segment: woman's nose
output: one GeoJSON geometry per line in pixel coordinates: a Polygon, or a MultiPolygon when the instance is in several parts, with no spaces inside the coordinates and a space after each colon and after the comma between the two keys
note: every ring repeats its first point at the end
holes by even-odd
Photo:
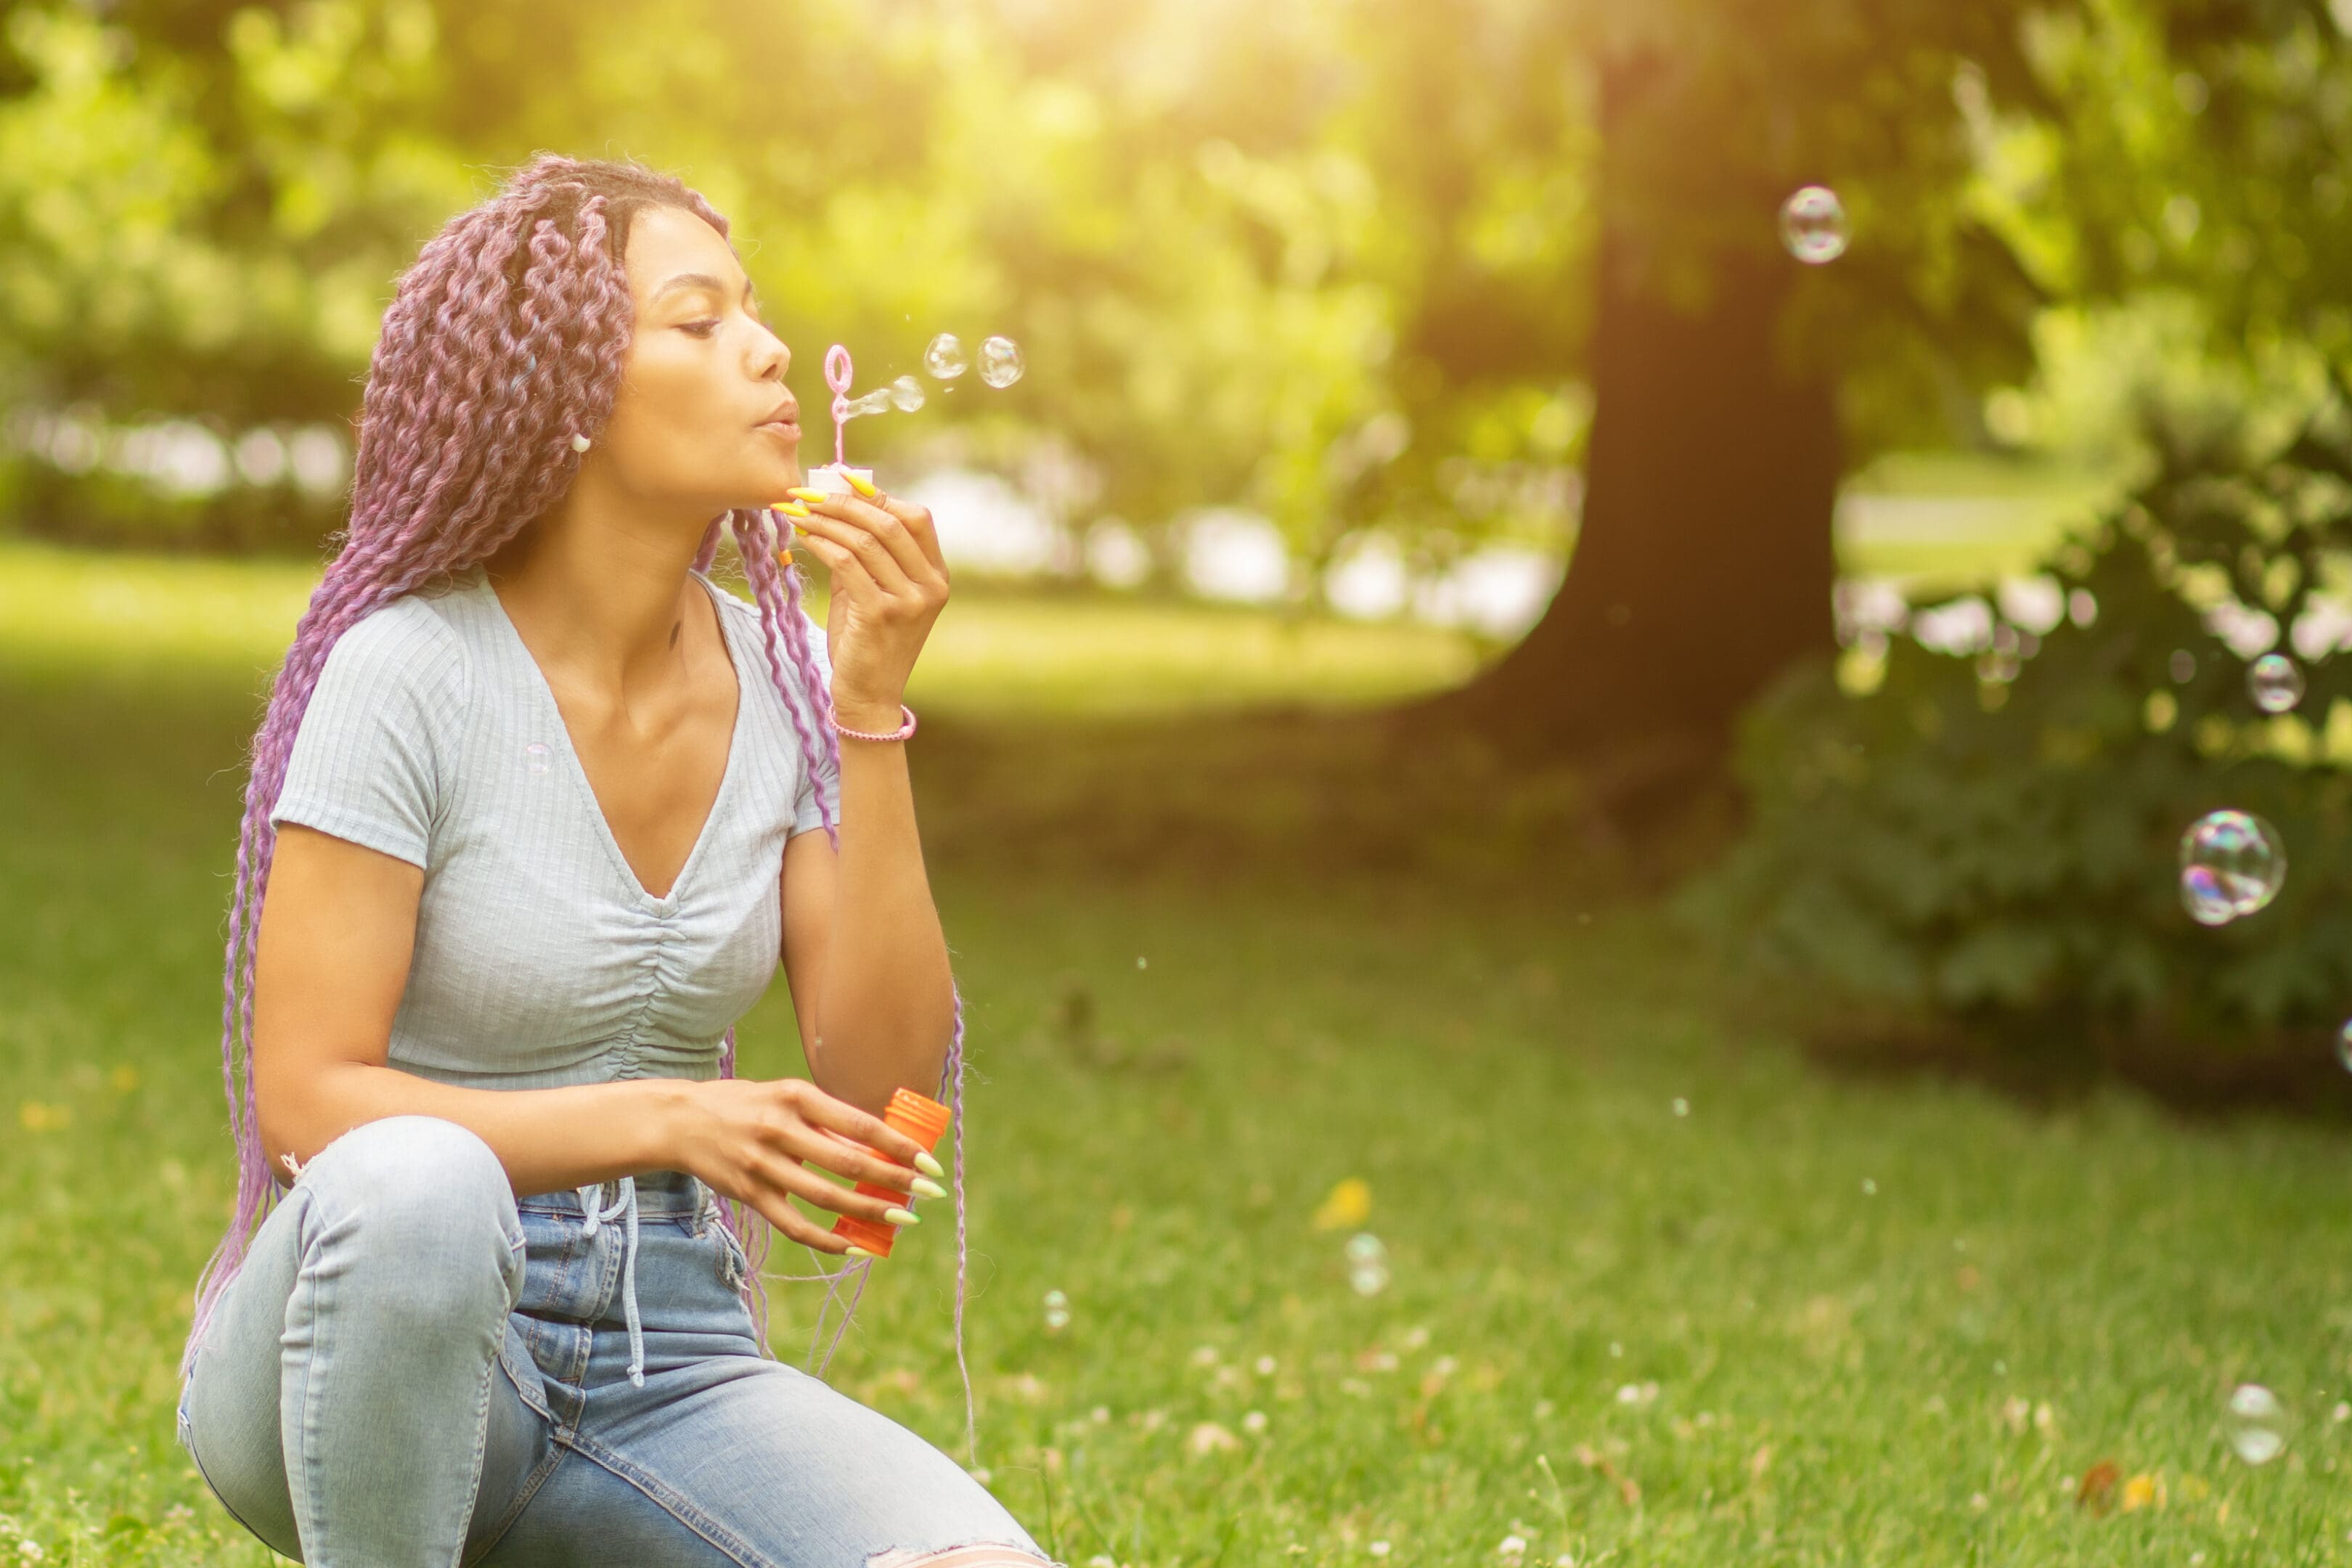
{"type": "Polygon", "coordinates": [[[762,327],[761,337],[765,341],[757,351],[752,368],[759,378],[782,380],[788,372],[792,357],[790,348],[771,331],[762,327]]]}

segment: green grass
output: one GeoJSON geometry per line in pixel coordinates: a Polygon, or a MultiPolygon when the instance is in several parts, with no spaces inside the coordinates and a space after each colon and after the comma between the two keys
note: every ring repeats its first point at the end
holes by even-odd
{"type": "Polygon", "coordinates": [[[2004,459],[1961,453],[1901,453],[1884,456],[1853,478],[1845,488],[1838,528],[1840,566],[1851,574],[1896,578],[1917,592],[1962,591],[2003,576],[2028,574],[2069,529],[2090,521],[2119,495],[2119,477],[2041,460],[2004,459]]]}
{"type": "MultiPolygon", "coordinates": [[[[1092,714],[1218,710],[1307,691],[1332,701],[1375,701],[1458,682],[1475,668],[1478,649],[1467,634],[1401,623],[1366,625],[1320,617],[1290,622],[1272,611],[1091,595],[1043,600],[978,586],[960,592],[933,629],[908,695],[915,706],[992,719],[1036,713],[1092,714]]],[[[0,667],[57,679],[105,679],[151,689],[161,681],[264,691],[264,673],[282,657],[318,578],[317,570],[300,562],[256,563],[132,553],[93,555],[24,541],[0,540],[0,667]]],[[[725,554],[713,576],[749,597],[725,554]]],[[[826,607],[820,595],[808,606],[821,623],[826,607]]]]}
{"type": "MultiPolygon", "coordinates": [[[[979,697],[915,756],[936,886],[971,1013],[971,1357],[990,1484],[1064,1560],[1145,1565],[1345,1564],[1490,1564],[1515,1531],[1530,1563],[1694,1564],[2313,1564],[2350,1559],[2352,1428],[2329,1415],[2352,1387],[2352,1263],[2343,1245],[2341,1138],[2273,1119],[2184,1126],[2121,1094],[2037,1112],[1951,1083],[1830,1080],[1740,1016],[1685,941],[1649,910],[1566,873],[1586,852],[1481,790],[1395,786],[1419,858],[1356,865],[1310,853],[1390,829],[1361,799],[1409,771],[1284,752],[1339,742],[1293,727],[1173,720],[1116,743],[1038,709],[990,742],[979,697]],[[1367,1181],[1393,1282],[1360,1297],[1317,1205],[1342,1178],[1367,1181]],[[2272,1385],[2298,1417],[2285,1457],[2254,1470],[2228,1454],[2222,1401],[2242,1377],[2272,1385]],[[1373,778],[1328,837],[1274,788],[1205,800],[1187,787],[1318,770],[1373,778]],[[2162,1504],[2100,1517],[2074,1504],[2074,1480],[2104,1460],[2159,1484],[2162,1504]],[[1465,870],[1478,841],[1532,821],[1538,873],[1510,883],[1465,870]],[[1257,849],[1223,866],[1088,847],[1127,819],[1157,824],[1191,856],[1257,849]],[[1041,1297],[1069,1297],[1069,1329],[1045,1332],[1041,1297]],[[1223,839],[1201,827],[1220,809],[1257,822],[1223,839]]],[[[94,678],[73,650],[118,646],[88,623],[71,561],[28,597],[16,554],[0,573],[0,1563],[21,1533],[58,1563],[249,1564],[271,1560],[213,1501],[173,1442],[172,1404],[191,1285],[233,1191],[216,1061],[221,930],[253,649],[289,625],[300,588],[225,566],[186,574],[185,640],[154,632],[94,678]]],[[[901,1244],[828,1375],[962,1458],[962,1400],[950,1340],[950,1242],[943,1214],[901,1244]]],[[[798,1070],[782,986],[741,1026],[747,1072],[798,1070]]],[[[797,1362],[814,1321],[807,1287],[774,1286],[778,1350],[797,1362]]],[[[1167,624],[1139,620],[1125,657],[1144,668],[1167,624]]],[[[1401,685],[1447,678],[1384,653],[1401,685]]],[[[998,624],[1049,627],[1034,607],[998,624]]],[[[1319,699],[1328,670],[1289,689],[1319,699]]]]}

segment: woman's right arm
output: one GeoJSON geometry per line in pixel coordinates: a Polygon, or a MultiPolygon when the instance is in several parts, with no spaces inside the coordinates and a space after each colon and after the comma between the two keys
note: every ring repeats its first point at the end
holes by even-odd
{"type": "Polygon", "coordinates": [[[916,1185],[918,1144],[877,1119],[798,1079],[719,1081],[649,1079],[528,1090],[467,1089],[387,1066],[391,1027],[407,982],[425,871],[411,862],[290,821],[280,826],[257,940],[252,1071],[262,1148],[274,1173],[287,1153],[304,1163],[348,1129],[398,1113],[438,1116],[474,1131],[499,1156],[518,1196],[556,1191],[656,1168],[687,1170],[724,1195],[750,1203],[786,1237],[838,1254],[847,1243],[784,1202],[789,1193],[823,1208],[881,1221],[889,1204],[862,1195],[803,1167],[803,1162],[904,1192],[916,1185]],[[895,1157],[879,1160],[851,1142],[867,1143],[895,1157]]]}

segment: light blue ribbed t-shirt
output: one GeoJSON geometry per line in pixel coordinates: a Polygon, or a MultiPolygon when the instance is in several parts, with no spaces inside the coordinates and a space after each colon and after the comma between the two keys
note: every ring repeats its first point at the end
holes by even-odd
{"type": "MultiPolygon", "coordinates": [[[[767,663],[758,609],[694,572],[716,602],[740,691],[725,773],[707,822],[667,896],[653,898],[635,879],[603,816],[544,678],[478,564],[440,587],[410,594],[375,610],[346,630],[331,652],[299,731],[271,824],[300,823],[415,863],[425,870],[410,974],[392,1027],[388,1064],[433,1079],[482,1089],[541,1088],[644,1077],[716,1078],[722,1034],[765,993],[779,964],[781,857],[788,836],[821,826],[816,789],[839,816],[837,773],[813,780],[767,663]]],[[[821,679],[831,680],[823,629],[803,613],[821,679]]],[[[815,719],[797,683],[793,696],[805,724],[815,719]]]]}

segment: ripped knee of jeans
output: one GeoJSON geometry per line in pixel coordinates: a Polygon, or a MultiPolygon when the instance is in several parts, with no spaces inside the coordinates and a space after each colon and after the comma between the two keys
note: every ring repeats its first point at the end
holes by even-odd
{"type": "Polygon", "coordinates": [[[1006,1543],[983,1542],[919,1552],[905,1548],[890,1548],[866,1557],[864,1568],[1038,1568],[1051,1561],[1021,1547],[1006,1543]]]}

